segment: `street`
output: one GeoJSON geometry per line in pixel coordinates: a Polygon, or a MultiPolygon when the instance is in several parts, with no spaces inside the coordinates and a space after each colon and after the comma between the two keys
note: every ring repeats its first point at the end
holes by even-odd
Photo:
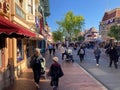
{"type": "Polygon", "coordinates": [[[86,54],[83,62],[81,64],[80,61],[78,59],[77,52],[76,54],[77,50],[73,50],[73,54],[75,55],[73,55],[75,59],[75,63],[76,62],[81,66],[93,76],[100,82],[104,85],[110,90],[120,90],[120,78],[119,80],[120,76],[120,64],[118,64],[118,69],[115,69],[114,65],[114,63],[110,69],[109,64],[109,57],[103,52],[106,50],[102,49],[101,48],[102,52],[100,59],[100,64],[97,68],[96,64],[95,57],[94,59],[93,49],[86,49],[86,54]]]}
{"type": "MultiPolygon", "coordinates": [[[[55,56],[58,56],[59,58],[59,62],[62,66],[64,71],[65,76],[64,77],[60,79],[60,85],[59,89],[62,90],[67,90],[65,89],[74,90],[109,90],[120,90],[120,78],[119,80],[120,74],[120,65],[118,65],[118,69],[115,69],[114,65],[110,68],[109,66],[108,68],[109,62],[109,57],[105,55],[104,51],[102,48],[102,52],[100,60],[100,65],[98,66],[96,66],[96,63],[93,52],[93,49],[86,49],[86,54],[83,62],[81,63],[77,54],[78,48],[77,50],[73,50],[73,57],[75,61],[74,63],[70,62],[71,63],[66,63],[66,62],[61,60],[61,53],[57,49],[56,52],[55,56]],[[73,72],[75,73],[70,73],[73,72]],[[83,70],[84,69],[86,70],[83,70]]],[[[35,89],[35,86],[33,80],[33,75],[31,69],[27,69],[23,74],[18,80],[16,80],[14,84],[9,87],[4,89],[5,90],[31,90],[35,89]]],[[[50,79],[48,77],[48,79],[40,81],[40,90],[50,90],[53,88],[48,84],[50,83],[50,79]]],[[[51,58],[55,55],[49,55],[49,53],[46,53],[45,56],[47,61],[46,65],[48,70],[52,62],[51,58]]]]}

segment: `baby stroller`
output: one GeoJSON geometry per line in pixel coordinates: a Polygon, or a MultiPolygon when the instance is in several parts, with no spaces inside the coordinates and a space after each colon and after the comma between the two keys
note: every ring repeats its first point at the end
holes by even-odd
{"type": "Polygon", "coordinates": [[[72,51],[71,49],[67,49],[66,52],[66,56],[65,60],[66,62],[70,62],[70,61],[74,62],[73,58],[72,51]]]}
{"type": "Polygon", "coordinates": [[[41,77],[44,77],[42,78],[46,79],[46,61],[44,57],[41,61],[41,77]]]}

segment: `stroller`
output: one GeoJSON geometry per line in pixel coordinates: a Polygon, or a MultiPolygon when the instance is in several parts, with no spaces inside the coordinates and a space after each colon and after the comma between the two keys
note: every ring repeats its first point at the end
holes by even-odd
{"type": "Polygon", "coordinates": [[[66,56],[65,60],[66,62],[70,62],[70,61],[74,62],[73,58],[72,51],[71,49],[67,49],[66,52],[66,56]]]}
{"type": "Polygon", "coordinates": [[[41,61],[41,68],[42,66],[41,71],[41,78],[42,76],[45,80],[46,78],[46,61],[44,57],[41,61]]]}

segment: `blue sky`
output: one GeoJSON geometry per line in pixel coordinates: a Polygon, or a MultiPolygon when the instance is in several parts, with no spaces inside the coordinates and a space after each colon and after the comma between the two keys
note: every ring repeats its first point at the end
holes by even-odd
{"type": "Polygon", "coordinates": [[[51,15],[48,17],[47,18],[48,25],[50,26],[51,30],[51,31],[55,31],[58,27],[58,24],[57,26],[56,21],[59,21],[63,19],[65,15],[68,11],[72,11],[75,15],[80,15],[84,17],[85,19],[85,24],[84,29],[88,29],[92,27],[95,27],[98,31],[99,27],[99,22],[101,21],[105,11],[107,10],[111,10],[115,8],[120,8],[120,0],[49,0],[50,6],[50,11],[51,15]]]}

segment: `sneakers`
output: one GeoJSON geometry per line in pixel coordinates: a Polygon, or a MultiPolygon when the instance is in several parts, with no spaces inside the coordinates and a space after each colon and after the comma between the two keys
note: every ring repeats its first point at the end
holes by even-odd
{"type": "Polygon", "coordinates": [[[53,90],[57,90],[57,86],[53,86],[53,90]]]}
{"type": "Polygon", "coordinates": [[[99,64],[96,64],[96,66],[99,66],[99,64]]]}
{"type": "Polygon", "coordinates": [[[40,89],[39,84],[35,83],[35,84],[38,89],[39,87],[40,89]]]}

